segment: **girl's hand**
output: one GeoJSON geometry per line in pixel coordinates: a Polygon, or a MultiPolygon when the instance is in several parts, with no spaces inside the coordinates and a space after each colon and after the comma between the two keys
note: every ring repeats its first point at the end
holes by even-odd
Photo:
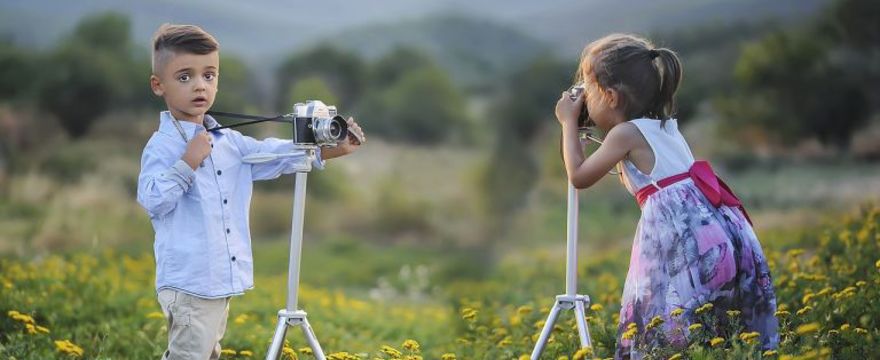
{"type": "Polygon", "coordinates": [[[564,91],[557,102],[555,110],[555,114],[561,125],[565,126],[569,125],[575,127],[577,126],[577,120],[582,108],[584,106],[584,92],[581,92],[573,101],[570,92],[564,91]]]}

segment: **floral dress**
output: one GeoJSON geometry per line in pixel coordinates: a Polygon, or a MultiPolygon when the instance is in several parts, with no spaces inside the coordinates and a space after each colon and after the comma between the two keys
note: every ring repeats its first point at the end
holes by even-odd
{"type": "MultiPolygon", "coordinates": [[[[775,317],[776,299],[766,258],[751,225],[740,209],[726,206],[714,207],[690,178],[663,188],[648,197],[644,203],[634,239],[628,272],[623,290],[615,359],[640,359],[659,346],[686,347],[689,339],[699,331],[726,338],[730,329],[741,325],[741,332],[758,332],[755,336],[762,349],[776,348],[778,341],[778,323],[775,317]]],[[[687,172],[694,159],[674,120],[669,120],[662,128],[658,120],[640,119],[631,121],[642,132],[655,154],[655,164],[650,174],[641,173],[629,159],[620,164],[621,180],[631,193],[671,175],[687,172]]]]}

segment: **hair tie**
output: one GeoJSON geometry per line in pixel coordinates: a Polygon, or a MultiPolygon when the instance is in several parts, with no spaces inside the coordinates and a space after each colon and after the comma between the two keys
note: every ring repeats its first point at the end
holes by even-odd
{"type": "Polygon", "coordinates": [[[659,56],[659,52],[657,50],[653,49],[652,49],[650,50],[649,51],[649,55],[652,60],[658,57],[659,56]]]}

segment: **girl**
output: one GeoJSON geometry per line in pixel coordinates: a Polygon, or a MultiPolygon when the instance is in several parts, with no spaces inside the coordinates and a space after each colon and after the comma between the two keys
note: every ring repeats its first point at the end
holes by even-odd
{"type": "Polygon", "coordinates": [[[672,50],[655,47],[646,40],[632,35],[612,34],[589,44],[582,54],[577,76],[586,90],[580,94],[563,93],[556,106],[556,114],[563,132],[563,158],[569,179],[576,188],[588,188],[617,164],[622,183],[636,198],[643,212],[636,231],[622,299],[615,358],[642,358],[653,348],[661,346],[685,347],[692,333],[705,330],[712,336],[730,336],[724,331],[730,323],[744,325],[743,332],[758,332],[762,349],[776,348],[778,340],[775,296],[767,263],[747,215],[736,197],[715,175],[708,163],[695,160],[672,115],[675,107],[674,97],[682,76],[680,60],[672,50]],[[586,159],[578,135],[578,116],[585,104],[592,122],[607,134],[604,143],[586,159]],[[716,325],[688,326],[702,322],[704,315],[714,316],[716,325]]]}

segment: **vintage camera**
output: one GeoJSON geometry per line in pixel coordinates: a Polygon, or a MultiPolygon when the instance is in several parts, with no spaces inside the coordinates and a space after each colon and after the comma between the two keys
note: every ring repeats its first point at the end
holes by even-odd
{"type": "MultiPolygon", "coordinates": [[[[595,124],[589,116],[587,107],[585,101],[582,105],[581,111],[578,117],[578,127],[581,128],[594,127],[595,124]]],[[[578,83],[569,88],[570,98],[574,100],[581,94],[585,91],[585,86],[584,82],[578,82],[578,83]]]]}
{"type": "Polygon", "coordinates": [[[306,145],[334,145],[346,139],[348,135],[348,128],[347,123],[343,117],[337,115],[337,110],[335,106],[329,106],[318,100],[308,100],[304,103],[297,103],[294,105],[293,120],[293,140],[295,144],[306,145]]]}

